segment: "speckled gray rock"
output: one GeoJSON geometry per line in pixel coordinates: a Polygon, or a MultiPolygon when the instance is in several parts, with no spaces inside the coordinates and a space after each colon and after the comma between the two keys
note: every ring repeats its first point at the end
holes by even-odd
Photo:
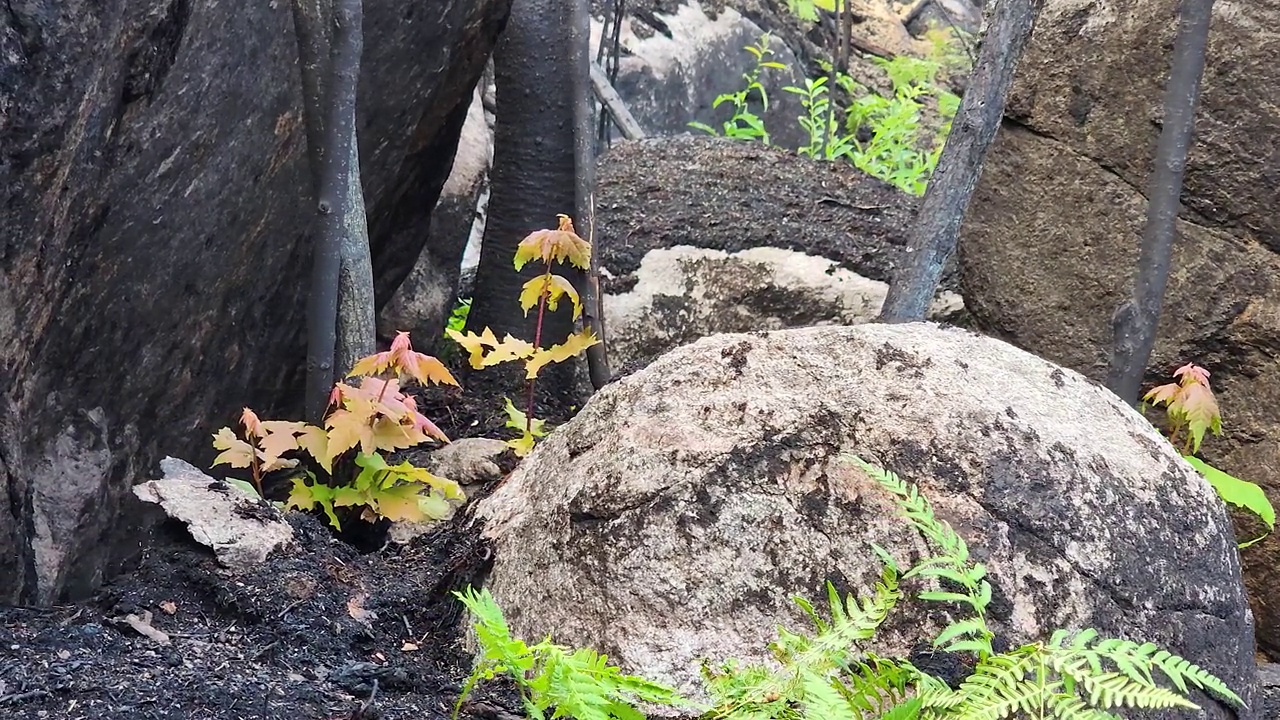
{"type": "MultiPolygon", "coordinates": [[[[1256,708],[1257,690],[1251,619],[1241,582],[1239,560],[1226,512],[1212,490],[1137,412],[1083,377],[993,339],[930,324],[870,325],[712,336],[665,354],[650,366],[601,390],[572,422],[555,431],[477,510],[496,555],[488,586],[520,636],[593,646],[624,666],[695,691],[700,658],[761,660],[777,623],[804,628],[805,620],[788,599],[797,592],[814,598],[827,578],[866,588],[880,569],[867,543],[880,543],[906,564],[927,548],[895,517],[887,494],[844,458],[853,453],[915,481],[989,569],[994,594],[989,617],[995,629],[1015,643],[1045,637],[1056,628],[1094,627],[1104,634],[1150,640],[1215,672],[1256,708]]],[[[883,653],[901,653],[942,626],[938,606],[903,605],[871,648],[883,653]]],[[[1203,717],[1236,717],[1209,699],[1203,717]]]]}
{"type": "Polygon", "coordinates": [[[169,457],[160,462],[165,477],[133,486],[132,492],[141,502],[158,504],[169,517],[184,524],[195,541],[212,549],[220,564],[234,572],[249,572],[264,561],[271,552],[293,540],[292,526],[278,513],[237,487],[219,482],[185,461],[169,457]]]}
{"type": "MultiPolygon", "coordinates": [[[[782,248],[758,247],[733,253],[686,246],[650,250],[633,276],[636,283],[626,292],[604,294],[603,301],[611,361],[620,366],[632,362],[646,362],[675,347],[717,333],[758,331],[817,325],[855,324],[873,321],[881,310],[889,284],[866,278],[838,266],[835,261],[782,248]]],[[[930,319],[942,321],[963,311],[963,300],[955,293],[943,290],[930,308],[930,319]]]]}

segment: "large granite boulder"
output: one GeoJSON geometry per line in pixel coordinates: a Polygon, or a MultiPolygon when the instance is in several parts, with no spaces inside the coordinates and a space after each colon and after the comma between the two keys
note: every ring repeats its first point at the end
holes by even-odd
{"type": "MultiPolygon", "coordinates": [[[[1096,628],[1103,634],[1150,640],[1213,671],[1254,705],[1257,691],[1252,624],[1229,518],[1213,491],[1140,414],[1080,375],[985,336],[922,324],[813,328],[709,337],[666,354],[641,371],[605,387],[568,423],[545,440],[498,489],[475,508],[495,553],[488,586],[519,636],[594,647],[627,669],[670,682],[696,695],[700,659],[763,661],[777,625],[809,626],[790,596],[816,597],[825,578],[844,588],[867,588],[880,570],[869,542],[879,543],[907,564],[927,550],[920,535],[905,528],[884,492],[846,458],[853,453],[919,484],[939,515],[954,526],[988,570],[994,593],[988,617],[998,635],[1016,645],[1047,636],[1057,628],[1096,628]]],[[[869,647],[877,653],[905,655],[943,626],[949,611],[911,601],[869,647]]],[[[1238,715],[1203,697],[1203,718],[1254,717],[1252,709],[1238,715]]]]}

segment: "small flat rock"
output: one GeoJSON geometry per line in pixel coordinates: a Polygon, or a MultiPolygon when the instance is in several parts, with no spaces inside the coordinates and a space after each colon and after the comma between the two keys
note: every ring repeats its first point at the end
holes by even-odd
{"type": "Polygon", "coordinates": [[[133,493],[142,501],[160,505],[167,515],[186,524],[191,535],[196,541],[213,549],[220,564],[234,571],[241,571],[262,563],[271,552],[292,540],[293,528],[280,516],[272,517],[259,503],[239,489],[216,480],[185,461],[167,457],[161,463],[163,478],[142,483],[133,487],[133,493]]]}

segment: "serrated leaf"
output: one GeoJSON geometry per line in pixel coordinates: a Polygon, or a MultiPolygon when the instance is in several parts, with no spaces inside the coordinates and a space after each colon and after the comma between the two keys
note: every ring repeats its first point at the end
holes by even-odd
{"type": "Polygon", "coordinates": [[[534,278],[525,283],[519,298],[521,306],[526,316],[532,309],[538,305],[545,294],[546,310],[557,311],[560,298],[568,296],[573,306],[573,319],[577,320],[583,310],[578,293],[569,281],[561,276],[548,273],[534,278]]]}
{"type": "Polygon", "coordinates": [[[491,329],[487,327],[479,334],[469,331],[464,333],[451,329],[446,329],[446,334],[469,353],[469,363],[473,369],[483,369],[484,364],[486,348],[496,347],[499,343],[495,335],[491,329]]]}
{"type": "Polygon", "coordinates": [[[579,355],[600,342],[588,329],[580,333],[571,334],[564,342],[553,346],[549,349],[535,349],[532,356],[526,363],[526,379],[532,379],[536,378],[541,368],[552,362],[563,362],[579,355]]]}
{"type": "Polygon", "coordinates": [[[516,456],[522,458],[527,456],[531,453],[536,441],[532,434],[526,432],[519,438],[505,441],[506,443],[514,452],[516,456]]]}
{"type": "Polygon", "coordinates": [[[520,271],[529,261],[538,260],[549,265],[566,261],[583,270],[588,269],[591,249],[589,244],[575,233],[571,219],[566,215],[557,215],[559,221],[557,230],[540,230],[529,234],[518,244],[514,259],[515,270],[520,271]]]}
{"type": "Polygon", "coordinates": [[[214,458],[212,466],[227,464],[234,468],[250,468],[257,453],[251,444],[237,437],[230,428],[224,427],[214,434],[213,448],[224,451],[214,458]]]}

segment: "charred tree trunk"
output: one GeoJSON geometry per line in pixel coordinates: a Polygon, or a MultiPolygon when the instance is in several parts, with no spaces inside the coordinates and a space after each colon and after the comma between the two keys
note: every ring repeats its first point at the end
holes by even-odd
{"type": "MultiPolygon", "coordinates": [[[[467,329],[479,332],[488,327],[501,339],[508,333],[532,343],[538,313],[524,314],[518,301],[523,284],[545,270],[541,263],[530,263],[517,273],[512,260],[519,241],[535,230],[557,227],[557,214],[575,215],[577,207],[574,83],[566,79],[566,69],[574,66],[576,55],[564,32],[573,22],[573,3],[562,0],[516,0],[494,56],[497,111],[488,213],[467,329]]],[[[573,362],[564,362],[545,367],[539,378],[541,412],[554,419],[565,417],[577,402],[573,362]]],[[[524,374],[513,363],[486,369],[472,376],[468,387],[515,397],[522,391],[524,374]]],[[[572,308],[563,302],[556,312],[547,311],[540,338],[543,348],[563,341],[573,330],[572,308]]],[[[584,274],[564,264],[554,269],[578,287],[583,287],[584,274]]]]}
{"type": "Polygon", "coordinates": [[[907,322],[924,320],[945,266],[955,250],[961,226],[982,169],[986,154],[1002,120],[1007,95],[1012,83],[1017,63],[1023,53],[1044,0],[995,0],[976,63],[937,166],[918,210],[909,235],[907,263],[893,280],[880,316],[882,322],[907,322]]]}
{"type": "Polygon", "coordinates": [[[1113,322],[1114,338],[1107,386],[1127,403],[1136,404],[1156,337],[1161,308],[1171,266],[1183,178],[1194,131],[1195,114],[1198,103],[1214,0],[1183,0],[1170,75],[1164,100],[1164,118],[1147,191],[1148,208],[1132,297],[1118,308],[1113,322]]]}
{"type": "Polygon", "coordinates": [[[321,420],[333,381],[347,372],[357,359],[374,351],[374,304],[372,270],[355,128],[356,87],[362,45],[360,0],[338,0],[337,8],[328,0],[294,0],[294,16],[302,75],[309,156],[312,163],[312,183],[319,212],[309,322],[307,415],[312,422],[321,420]]]}
{"type": "Polygon", "coordinates": [[[608,382],[611,376],[607,359],[598,270],[598,253],[596,247],[594,198],[595,184],[595,148],[591,110],[592,94],[590,44],[590,10],[588,0],[572,0],[571,22],[569,28],[569,42],[571,55],[570,76],[573,87],[573,98],[575,182],[575,225],[579,235],[593,245],[590,267],[579,288],[584,308],[582,316],[584,326],[602,341],[587,350],[588,371],[593,388],[598,389],[608,382]]]}

